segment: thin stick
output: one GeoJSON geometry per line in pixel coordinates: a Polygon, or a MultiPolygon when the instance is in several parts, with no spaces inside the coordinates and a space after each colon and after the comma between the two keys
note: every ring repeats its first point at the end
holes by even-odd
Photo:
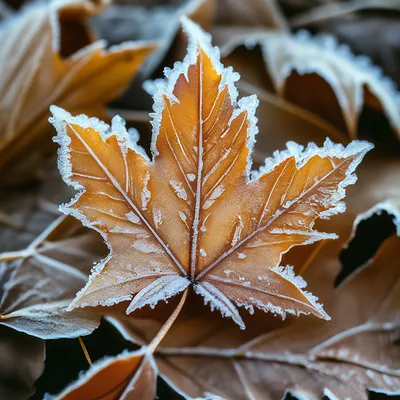
{"type": "Polygon", "coordinates": [[[179,314],[182,309],[187,297],[188,287],[184,292],[180,301],[178,305],[174,311],[156,335],[151,342],[148,347],[149,352],[154,353],[154,352],[161,342],[175,321],[179,314]]]}
{"type": "Polygon", "coordinates": [[[90,366],[92,366],[92,362],[89,354],[82,338],[79,335],[78,339],[84,354],[87,361],[90,366]]]}
{"type": "Polygon", "coordinates": [[[319,253],[322,248],[326,243],[326,240],[323,240],[319,242],[319,243],[316,247],[312,252],[305,262],[302,266],[300,270],[298,271],[298,275],[302,275],[304,272],[308,267],[314,260],[319,253]]]}
{"type": "Polygon", "coordinates": [[[0,254],[0,261],[11,261],[16,259],[25,258],[33,254],[32,253],[31,251],[21,250],[20,251],[4,252],[0,254]]]}

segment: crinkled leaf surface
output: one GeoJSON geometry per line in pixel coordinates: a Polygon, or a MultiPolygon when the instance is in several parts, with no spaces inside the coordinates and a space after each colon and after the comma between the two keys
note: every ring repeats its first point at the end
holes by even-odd
{"type": "Polygon", "coordinates": [[[56,140],[61,146],[59,162],[64,181],[81,191],[76,198],[62,209],[102,234],[112,252],[94,270],[87,285],[80,291],[70,308],[105,305],[131,300],[127,312],[168,299],[191,285],[196,293],[204,297],[205,302],[245,328],[236,306],[243,306],[253,312],[254,307],[281,315],[306,313],[328,318],[314,297],[304,290],[305,282],[294,274],[291,268],[280,266],[282,255],[293,247],[335,237],[313,230],[314,221],[344,211],[345,186],[355,182],[354,170],[366,152],[373,147],[369,143],[356,141],[345,148],[327,140],[321,149],[312,143],[306,149],[290,142],[286,151],[274,154],[257,173],[250,175],[251,153],[256,131],[254,112],[258,101],[252,96],[236,101],[235,75],[230,68],[224,69],[218,59],[218,49],[210,47],[210,38],[188,19],[183,23],[190,40],[187,58],[167,73],[167,80],[159,85],[155,98],[153,121],[153,161],[149,160],[119,118],[115,118],[111,128],[95,119],[83,116],[75,117],[53,106],[53,123],[59,132],[56,140]]]}
{"type": "MultiPolygon", "coordinates": [[[[398,342],[400,269],[397,262],[397,256],[400,240],[398,236],[393,236],[386,240],[371,261],[359,269],[335,290],[332,279],[321,274],[319,265],[323,264],[326,270],[339,271],[338,243],[327,244],[308,269],[308,277],[318,291],[325,294],[327,309],[332,317],[330,324],[316,319],[293,319],[279,329],[273,325],[259,323],[254,333],[247,336],[241,332],[235,332],[222,320],[210,320],[210,324],[204,324],[203,319],[191,309],[175,323],[156,355],[161,374],[180,394],[187,398],[216,395],[226,399],[281,399],[287,391],[297,397],[318,400],[324,395],[330,399],[345,398],[368,400],[368,390],[392,394],[400,392],[400,356],[398,342]]],[[[149,341],[152,331],[158,330],[155,322],[132,319],[126,323],[116,324],[126,338],[138,343],[149,341]]],[[[399,222],[399,212],[393,208],[380,204],[358,218],[356,224],[375,213],[379,214],[384,209],[393,215],[393,221],[399,222]]]]}
{"type": "Polygon", "coordinates": [[[54,398],[61,400],[99,399],[106,400],[122,399],[137,400],[153,400],[156,396],[156,380],[158,372],[153,356],[144,350],[140,350],[135,352],[125,352],[115,357],[106,358],[92,365],[90,369],[61,393],[54,398]]]}
{"type": "Polygon", "coordinates": [[[99,325],[100,313],[95,310],[81,310],[67,311],[67,307],[76,292],[86,280],[94,261],[104,254],[104,246],[98,238],[91,232],[81,233],[75,222],[69,218],[62,217],[51,225],[24,250],[11,253],[0,253],[0,285],[1,289],[0,310],[0,323],[17,330],[44,339],[51,339],[65,337],[75,337],[91,333],[99,325]]]}
{"type": "Polygon", "coordinates": [[[25,154],[32,146],[40,142],[44,133],[48,131],[48,107],[55,102],[76,111],[86,111],[96,115],[103,115],[104,105],[118,95],[127,85],[132,77],[154,47],[152,44],[129,42],[107,49],[105,41],[95,41],[85,22],[88,17],[100,11],[107,2],[92,2],[88,0],[72,0],[43,3],[28,7],[19,15],[3,22],[0,28],[0,35],[3,45],[0,52],[3,67],[0,82],[0,166],[4,167],[8,163],[18,163],[22,160],[18,155],[25,154]]]}
{"type": "Polygon", "coordinates": [[[393,82],[388,78],[383,76],[379,68],[373,65],[367,56],[354,56],[346,45],[338,45],[334,37],[325,35],[311,36],[305,30],[295,35],[291,35],[278,32],[253,32],[246,34],[239,34],[226,40],[222,49],[223,56],[230,54],[240,45],[244,45],[250,49],[260,45],[269,77],[265,76],[264,81],[271,79],[275,90],[280,95],[300,106],[332,122],[339,128],[348,132],[351,138],[357,137],[359,119],[362,109],[366,105],[384,113],[388,118],[397,136],[400,131],[400,122],[398,108],[398,93],[393,82]]]}

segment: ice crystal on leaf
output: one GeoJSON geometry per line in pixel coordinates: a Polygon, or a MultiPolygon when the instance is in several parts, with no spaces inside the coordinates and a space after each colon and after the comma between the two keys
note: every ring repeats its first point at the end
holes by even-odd
{"type": "Polygon", "coordinates": [[[190,285],[214,309],[219,309],[224,316],[232,318],[243,329],[244,324],[238,311],[238,305],[250,310],[254,307],[276,313],[310,314],[329,319],[316,298],[304,290],[305,281],[295,276],[291,268],[280,266],[282,255],[293,247],[336,236],[313,231],[314,221],[319,217],[325,218],[344,210],[345,187],[355,182],[353,172],[365,154],[372,147],[368,142],[354,141],[346,149],[327,140],[321,149],[312,144],[305,149],[291,142],[286,151],[276,153],[258,173],[250,175],[251,153],[257,131],[255,113],[257,101],[254,95],[237,101],[237,91],[233,83],[239,78],[230,68],[225,69],[220,62],[218,49],[211,46],[211,37],[186,18],[182,23],[189,38],[188,53],[183,62],[166,71],[166,80],[157,82],[153,119],[152,161],[129,136],[120,117],[113,120],[112,128],[97,120],[83,116],[74,117],[57,107],[52,107],[52,121],[58,132],[56,140],[60,145],[59,164],[64,180],[80,192],[70,203],[61,207],[65,213],[74,215],[86,225],[101,233],[110,250],[110,255],[95,267],[87,284],[77,295],[70,308],[103,305],[107,306],[131,299],[127,312],[165,300],[183,291],[190,285]]]}

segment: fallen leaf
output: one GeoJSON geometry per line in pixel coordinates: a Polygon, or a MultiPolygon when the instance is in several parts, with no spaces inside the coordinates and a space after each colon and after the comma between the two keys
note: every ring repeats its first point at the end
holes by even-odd
{"type": "Polygon", "coordinates": [[[118,356],[106,358],[92,365],[90,369],[84,374],[80,376],[78,380],[70,385],[58,395],[54,397],[48,397],[60,400],[92,400],[101,398],[103,400],[126,399],[135,400],[153,400],[156,396],[156,380],[158,372],[153,356],[144,349],[133,352],[126,351],[118,356]]]}
{"type": "MultiPolygon", "coordinates": [[[[39,151],[44,151],[51,143],[42,140],[49,132],[48,121],[48,107],[55,102],[76,111],[88,111],[94,115],[104,116],[104,105],[122,92],[126,87],[139,67],[155,46],[151,44],[131,42],[105,49],[106,45],[105,41],[95,41],[85,22],[87,18],[101,10],[107,2],[92,2],[88,0],[70,0],[36,4],[26,8],[24,12],[3,22],[0,32],[0,38],[4,44],[0,52],[3,67],[0,85],[0,168],[13,171],[13,184],[20,160],[28,157],[33,145],[39,151]]],[[[2,180],[7,178],[4,173],[2,180]]]]}
{"type": "Polygon", "coordinates": [[[340,42],[347,43],[356,54],[362,54],[371,58],[375,63],[381,67],[385,74],[394,80],[398,85],[400,81],[397,37],[399,32],[400,2],[391,0],[370,0],[366,1],[354,0],[345,2],[334,3],[329,7],[318,7],[298,16],[290,21],[292,27],[300,28],[306,28],[315,32],[323,32],[335,35],[340,42]],[[364,39],[367,31],[369,40],[364,39]]]}
{"type": "Polygon", "coordinates": [[[258,26],[269,27],[284,30],[288,30],[287,22],[280,9],[279,3],[275,0],[255,0],[251,1],[231,0],[220,0],[215,2],[216,11],[216,15],[215,19],[217,24],[242,26],[246,25],[251,26],[258,26]]]}
{"type": "Polygon", "coordinates": [[[350,138],[356,137],[358,132],[358,125],[360,114],[364,106],[368,106],[385,114],[396,134],[400,135],[400,121],[398,109],[398,92],[393,83],[389,78],[383,76],[379,68],[373,65],[366,56],[354,56],[347,45],[339,45],[333,36],[325,35],[311,36],[307,31],[302,31],[295,35],[290,35],[278,32],[266,32],[255,34],[238,35],[234,37],[222,47],[222,55],[226,56],[233,52],[238,46],[245,45],[249,50],[260,45],[266,68],[265,82],[271,80],[277,93],[292,102],[306,109],[331,122],[341,130],[349,132],[350,138]]]}
{"type": "Polygon", "coordinates": [[[0,254],[0,286],[1,290],[0,313],[0,324],[43,339],[65,338],[75,337],[89,334],[98,326],[101,315],[97,310],[75,310],[69,313],[66,309],[76,292],[86,281],[94,261],[104,254],[104,246],[92,232],[81,233],[82,229],[71,218],[63,216],[52,224],[25,249],[20,251],[0,254]]]}
{"type": "Polygon", "coordinates": [[[315,23],[334,19],[338,17],[349,17],[346,22],[349,22],[357,16],[357,12],[366,12],[366,11],[382,13],[395,12],[400,10],[400,4],[398,1],[388,0],[350,0],[352,1],[340,2],[331,2],[329,1],[324,4],[318,5],[314,7],[308,7],[308,9],[290,19],[290,27],[297,28],[308,26],[315,23]]]}
{"type": "Polygon", "coordinates": [[[38,339],[24,334],[4,326],[0,326],[0,398],[10,400],[23,400],[29,398],[34,392],[34,384],[41,374],[44,368],[45,354],[44,342],[38,339]]]}
{"type": "Polygon", "coordinates": [[[155,100],[153,123],[153,161],[149,160],[143,149],[133,141],[120,118],[114,118],[111,132],[108,125],[84,116],[74,117],[60,108],[53,107],[53,123],[58,131],[57,141],[61,146],[59,163],[64,180],[81,193],[61,210],[81,220],[84,224],[101,233],[111,252],[94,270],[88,282],[71,304],[70,308],[102,305],[108,306],[131,299],[127,313],[176,295],[190,285],[214,309],[219,309],[224,316],[230,317],[243,329],[244,324],[235,305],[244,306],[252,312],[254,307],[280,315],[310,313],[329,319],[313,296],[303,290],[306,282],[294,275],[292,268],[280,267],[281,255],[294,246],[311,243],[336,236],[313,231],[313,223],[319,217],[325,218],[344,210],[345,187],[355,182],[354,169],[372,146],[366,142],[355,141],[346,148],[327,141],[322,149],[311,143],[306,150],[293,143],[288,143],[288,150],[274,154],[258,172],[249,177],[250,155],[256,132],[254,112],[257,102],[255,97],[242,98],[236,105],[235,75],[230,68],[224,70],[210,44],[210,37],[202,32],[198,26],[185,18],[184,23],[190,42],[188,55],[183,62],[167,73],[170,81],[160,84],[155,100]]]}
{"type": "Polygon", "coordinates": [[[310,142],[314,142],[319,146],[323,146],[326,137],[328,137],[336,142],[340,142],[344,144],[348,142],[347,136],[342,132],[335,128],[332,124],[313,113],[295,105],[276,95],[261,89],[242,78],[238,83],[238,89],[242,95],[246,95],[256,94],[259,102],[256,114],[261,133],[257,137],[257,141],[254,146],[253,161],[257,168],[264,163],[265,159],[273,155],[275,149],[285,148],[287,142],[292,141],[305,146],[310,142]]]}
{"type": "MultiPolygon", "coordinates": [[[[187,398],[220,396],[225,399],[246,399],[251,398],[278,399],[289,393],[296,397],[318,400],[325,396],[330,399],[341,399],[368,400],[368,390],[389,394],[400,393],[400,349],[398,345],[400,272],[397,261],[397,256],[400,238],[394,235],[384,241],[381,247],[372,259],[347,278],[336,290],[333,284],[334,275],[322,280],[319,265],[324,264],[328,269],[339,272],[341,266],[337,256],[342,244],[335,242],[328,244],[326,249],[318,255],[308,270],[308,277],[317,284],[313,286],[325,294],[326,306],[332,317],[330,324],[317,319],[293,319],[282,329],[272,329],[267,325],[259,325],[257,334],[250,338],[233,331],[223,320],[212,319],[205,325],[203,318],[196,315],[196,309],[191,308],[183,318],[177,320],[155,355],[161,375],[177,392],[187,398]],[[214,376],[218,370],[218,379],[214,376]]],[[[125,323],[116,324],[126,338],[137,343],[143,321],[132,318],[125,323]]],[[[362,220],[385,211],[392,214],[394,223],[399,223],[399,212],[386,204],[380,204],[356,219],[354,231],[362,220]]],[[[143,332],[153,329],[149,322],[143,332]]]]}

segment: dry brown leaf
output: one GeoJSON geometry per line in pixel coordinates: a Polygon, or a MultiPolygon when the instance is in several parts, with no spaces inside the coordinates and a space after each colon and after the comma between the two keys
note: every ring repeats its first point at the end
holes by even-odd
{"type": "MultiPolygon", "coordinates": [[[[259,325],[255,335],[248,337],[235,332],[222,320],[210,319],[206,325],[193,307],[172,327],[161,348],[157,350],[156,358],[161,374],[177,392],[187,398],[202,396],[220,396],[225,399],[280,399],[288,392],[297,397],[318,400],[324,395],[331,399],[341,399],[368,400],[367,389],[390,394],[400,393],[400,348],[396,343],[400,321],[399,311],[400,270],[398,266],[397,257],[400,240],[398,236],[393,236],[385,241],[373,259],[348,278],[338,289],[333,288],[334,275],[321,278],[319,265],[325,265],[325,271],[331,270],[337,273],[341,267],[337,255],[341,243],[331,243],[319,254],[310,267],[308,277],[318,291],[324,293],[332,321],[328,323],[315,319],[294,319],[285,327],[273,330],[267,325],[259,325]],[[215,370],[219,374],[216,380],[215,370]]],[[[116,324],[126,338],[136,342],[150,339],[143,334],[155,329],[152,323],[131,319],[128,323],[116,324]]],[[[395,223],[399,223],[399,212],[388,204],[380,204],[357,218],[355,228],[360,221],[384,210],[392,214],[395,223]]],[[[397,224],[398,235],[400,230],[397,224]]]]}
{"type": "Polygon", "coordinates": [[[45,358],[45,350],[43,341],[16,331],[4,326],[0,326],[0,398],[10,400],[24,400],[30,397],[34,391],[33,387],[35,382],[39,377],[43,371],[45,358]]]}
{"type": "Polygon", "coordinates": [[[400,2],[397,0],[351,0],[344,2],[330,2],[314,7],[309,7],[309,9],[301,13],[290,19],[290,27],[297,28],[308,26],[317,22],[319,22],[334,19],[338,17],[349,16],[355,17],[353,13],[364,11],[393,12],[400,11],[400,2]]]}
{"type": "Polygon", "coordinates": [[[25,249],[17,252],[0,254],[0,285],[1,289],[0,310],[0,323],[17,330],[44,339],[51,339],[63,337],[75,337],[89,334],[98,326],[101,315],[97,310],[75,310],[67,313],[66,308],[73,298],[76,292],[86,281],[94,261],[105,254],[105,249],[98,237],[91,232],[82,233],[82,228],[73,220],[69,217],[62,217],[52,224],[25,249]]]}
{"type": "Polygon", "coordinates": [[[101,233],[112,252],[94,270],[89,281],[71,304],[71,308],[102,305],[109,306],[119,302],[131,300],[127,313],[176,295],[190,285],[214,309],[219,309],[224,316],[230,317],[243,329],[244,324],[236,306],[244,306],[252,312],[254,307],[281,315],[306,313],[329,319],[314,297],[304,290],[305,282],[294,274],[291,268],[280,266],[281,256],[293,247],[335,237],[313,230],[314,221],[344,211],[345,187],[355,182],[354,169],[371,146],[368,142],[354,142],[345,148],[327,140],[321,149],[311,143],[306,150],[292,142],[286,151],[274,154],[257,173],[250,175],[250,156],[256,131],[254,112],[258,101],[254,96],[243,98],[236,104],[235,74],[221,65],[218,59],[218,51],[210,46],[211,38],[186,18],[184,24],[190,40],[188,55],[183,62],[167,73],[169,81],[159,85],[153,118],[153,162],[149,159],[126,130],[120,118],[114,118],[111,130],[108,125],[84,116],[75,117],[53,106],[53,123],[59,132],[56,140],[61,146],[59,161],[64,180],[80,192],[72,202],[62,207],[64,212],[75,216],[85,224],[101,233]]]}
{"type": "Polygon", "coordinates": [[[260,26],[274,28],[284,30],[288,30],[287,22],[281,11],[277,1],[275,0],[253,0],[249,1],[237,0],[220,0],[215,2],[216,13],[215,19],[217,24],[242,26],[246,25],[251,26],[260,26]]]}
{"type": "MultiPolygon", "coordinates": [[[[3,45],[0,52],[3,67],[0,85],[0,168],[13,168],[13,181],[20,162],[29,157],[33,145],[38,152],[49,147],[51,142],[42,144],[43,135],[48,131],[48,107],[55,102],[77,112],[86,111],[102,117],[105,104],[117,96],[127,85],[138,68],[154,48],[154,44],[150,44],[130,42],[107,49],[105,41],[94,41],[93,36],[86,26],[86,19],[101,10],[107,3],[106,1],[73,0],[65,1],[60,0],[27,7],[23,13],[4,22],[0,30],[0,35],[3,45]]],[[[3,175],[2,181],[8,177],[3,175]]]]}
{"type": "Polygon", "coordinates": [[[347,43],[355,53],[369,56],[376,64],[380,66],[387,76],[391,77],[398,85],[400,81],[398,49],[398,38],[400,27],[400,2],[396,0],[354,0],[336,3],[335,7],[318,7],[293,19],[291,25],[297,27],[306,27],[314,32],[323,32],[335,35],[340,42],[347,43]],[[366,32],[368,32],[368,40],[366,40],[366,32]]]}
{"type": "Polygon", "coordinates": [[[111,357],[103,359],[95,364],[84,374],[80,376],[78,380],[70,385],[54,398],[58,400],[89,400],[93,399],[112,400],[118,399],[135,400],[152,400],[156,398],[156,380],[158,372],[153,356],[144,350],[139,350],[135,352],[125,352],[116,357],[111,357]]]}
{"type": "Polygon", "coordinates": [[[398,103],[399,95],[393,83],[389,78],[383,77],[378,67],[372,65],[370,60],[363,56],[354,56],[346,45],[338,45],[334,37],[325,35],[313,36],[303,31],[293,36],[284,33],[274,32],[255,33],[233,37],[222,49],[222,54],[226,56],[233,52],[238,46],[245,45],[250,50],[259,44],[261,48],[268,75],[263,78],[267,82],[271,79],[277,93],[292,102],[330,121],[340,129],[348,132],[352,139],[357,136],[360,113],[365,105],[382,112],[387,116],[396,134],[400,135],[400,121],[398,103]]]}
{"type": "Polygon", "coordinates": [[[241,95],[246,95],[256,94],[259,102],[256,114],[261,133],[257,137],[254,150],[253,159],[256,167],[262,165],[267,157],[271,157],[276,149],[285,148],[287,142],[292,141],[305,146],[311,141],[322,147],[327,136],[336,142],[340,142],[344,144],[348,142],[346,135],[337,129],[331,124],[318,116],[304,109],[293,104],[278,96],[249,83],[242,78],[237,85],[241,95]]]}

